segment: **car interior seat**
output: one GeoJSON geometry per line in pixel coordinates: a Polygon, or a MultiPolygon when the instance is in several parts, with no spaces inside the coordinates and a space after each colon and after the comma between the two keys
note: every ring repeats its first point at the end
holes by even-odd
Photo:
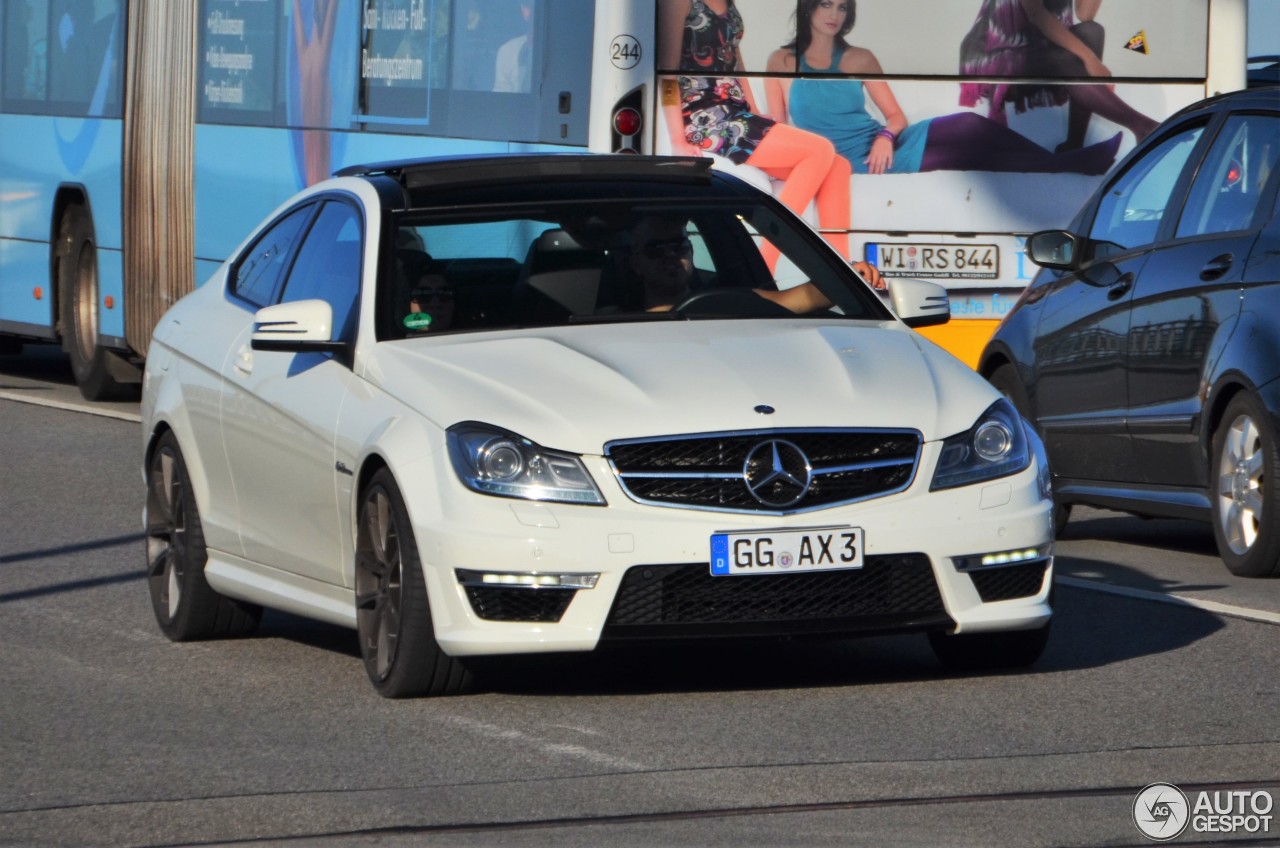
{"type": "Polygon", "coordinates": [[[595,308],[602,270],[608,258],[605,251],[583,247],[563,229],[552,229],[541,233],[531,244],[513,292],[514,316],[517,323],[561,323],[571,315],[592,313],[595,308]]]}

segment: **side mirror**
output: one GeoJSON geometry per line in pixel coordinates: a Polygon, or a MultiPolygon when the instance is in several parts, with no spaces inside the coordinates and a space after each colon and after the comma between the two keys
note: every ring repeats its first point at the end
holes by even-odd
{"type": "Polygon", "coordinates": [[[907,326],[914,328],[933,326],[947,323],[951,317],[948,291],[944,287],[938,284],[911,278],[891,278],[886,281],[892,309],[907,326]]]}
{"type": "Polygon", "coordinates": [[[332,306],[324,300],[313,299],[277,304],[260,309],[254,316],[255,328],[251,338],[251,349],[260,351],[291,352],[295,353],[316,352],[341,352],[347,350],[346,342],[332,340],[332,306]]]}
{"type": "Polygon", "coordinates": [[[1047,268],[1067,271],[1076,269],[1080,253],[1080,238],[1066,231],[1054,230],[1034,233],[1026,239],[1025,253],[1037,265],[1047,268]]]}

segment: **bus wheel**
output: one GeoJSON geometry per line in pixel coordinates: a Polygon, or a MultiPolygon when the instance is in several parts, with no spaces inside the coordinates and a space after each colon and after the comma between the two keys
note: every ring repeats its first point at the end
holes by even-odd
{"type": "Polygon", "coordinates": [[[63,349],[68,353],[73,373],[82,396],[91,401],[136,399],[141,388],[134,366],[99,345],[98,286],[96,250],[91,223],[81,207],[72,207],[62,218],[58,250],[58,307],[63,349]]]}

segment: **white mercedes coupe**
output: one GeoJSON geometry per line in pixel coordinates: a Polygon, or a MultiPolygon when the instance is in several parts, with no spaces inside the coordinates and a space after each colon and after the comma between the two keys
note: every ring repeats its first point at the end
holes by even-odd
{"type": "Polygon", "coordinates": [[[175,305],[156,326],[146,365],[142,406],[149,590],[161,631],[179,641],[249,633],[266,606],[353,628],[373,687],[385,697],[457,693],[470,685],[469,659],[480,655],[586,651],[611,643],[734,637],[743,641],[807,635],[925,632],[943,666],[1010,668],[1034,663],[1044,651],[1052,612],[1052,501],[1040,443],[1009,402],[974,372],[912,330],[950,317],[944,289],[897,278],[879,295],[811,228],[766,194],[700,160],[576,155],[531,155],[394,162],[351,168],[291,199],[259,226],[210,280],[175,305]]]}

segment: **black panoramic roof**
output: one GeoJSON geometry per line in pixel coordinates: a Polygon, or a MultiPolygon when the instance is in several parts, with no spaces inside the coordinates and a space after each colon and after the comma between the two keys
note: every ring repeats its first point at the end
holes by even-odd
{"type": "Polygon", "coordinates": [[[758,195],[759,191],[733,176],[713,170],[710,158],[590,154],[567,154],[483,155],[390,161],[347,167],[334,176],[363,177],[377,185],[389,209],[417,209],[599,199],[727,199],[758,195]]]}
{"type": "Polygon", "coordinates": [[[513,155],[482,155],[401,160],[353,166],[337,171],[335,176],[365,176],[384,175],[394,178],[407,190],[426,188],[549,180],[596,179],[649,180],[704,183],[711,181],[711,161],[707,159],[651,156],[591,154],[517,154],[513,155]]]}

